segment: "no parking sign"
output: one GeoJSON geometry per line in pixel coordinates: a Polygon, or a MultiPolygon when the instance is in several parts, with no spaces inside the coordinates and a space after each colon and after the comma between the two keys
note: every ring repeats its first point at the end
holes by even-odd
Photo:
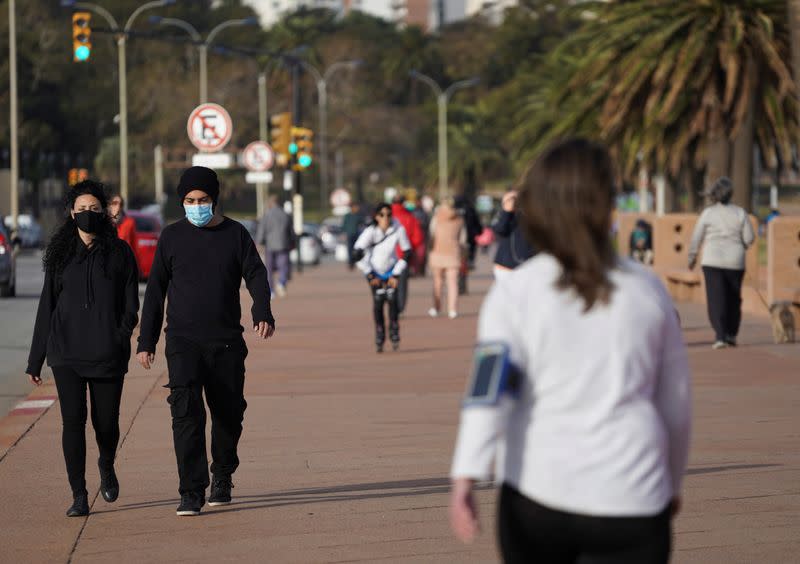
{"type": "Polygon", "coordinates": [[[227,145],[232,135],[232,121],[229,114],[222,106],[212,103],[206,103],[200,105],[191,112],[187,125],[187,132],[191,142],[202,152],[211,153],[219,151],[227,145]]]}

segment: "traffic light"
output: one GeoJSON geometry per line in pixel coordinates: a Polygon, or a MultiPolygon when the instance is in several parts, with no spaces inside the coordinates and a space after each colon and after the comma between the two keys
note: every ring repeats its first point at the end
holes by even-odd
{"type": "Polygon", "coordinates": [[[71,187],[83,181],[88,179],[88,169],[79,168],[73,168],[68,170],[68,185],[71,187]]]}
{"type": "Polygon", "coordinates": [[[295,163],[294,170],[302,170],[307,168],[312,165],[313,132],[311,129],[299,127],[292,127],[291,132],[290,153],[295,157],[294,161],[295,163]]]}
{"type": "Polygon", "coordinates": [[[279,114],[273,115],[270,120],[271,129],[270,136],[272,148],[276,155],[278,164],[284,166],[287,164],[290,156],[290,149],[292,125],[292,116],[290,112],[285,112],[279,114]]]}
{"type": "Polygon", "coordinates": [[[76,62],[85,62],[90,58],[92,45],[91,40],[91,29],[90,25],[91,19],[91,13],[87,12],[75,12],[72,17],[73,31],[73,60],[76,62]]]}

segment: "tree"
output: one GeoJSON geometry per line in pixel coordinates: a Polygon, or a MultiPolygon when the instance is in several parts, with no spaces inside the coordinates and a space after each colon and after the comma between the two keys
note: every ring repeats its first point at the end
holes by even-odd
{"type": "MultiPolygon", "coordinates": [[[[552,139],[575,130],[601,139],[614,147],[629,175],[641,160],[677,178],[684,167],[705,168],[710,176],[733,175],[736,202],[750,208],[753,138],[770,161],[790,157],[790,145],[798,129],[798,110],[788,60],[789,45],[785,2],[778,0],[635,0],[580,4],[586,22],[551,55],[551,70],[561,76],[545,99],[557,108],[558,118],[541,132],[529,130],[537,125],[522,124],[522,138],[538,152],[552,139]]],[[[541,96],[533,96],[529,110],[542,102],[541,96]]]]}

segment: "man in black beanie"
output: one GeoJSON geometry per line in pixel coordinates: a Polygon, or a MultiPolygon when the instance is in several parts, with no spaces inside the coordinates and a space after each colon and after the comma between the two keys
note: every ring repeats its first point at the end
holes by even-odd
{"type": "Polygon", "coordinates": [[[242,277],[253,300],[252,317],[254,330],[260,338],[267,339],[274,333],[275,323],[270,306],[270,291],[266,271],[249,232],[238,223],[214,212],[219,198],[219,183],[215,172],[205,167],[191,167],[183,173],[177,191],[187,217],[162,230],[146,290],[137,355],[138,362],[148,370],[153,362],[164,316],[164,302],[167,297],[166,355],[169,374],[168,384],[174,444],[180,481],[181,502],[177,510],[178,515],[198,515],[205,502],[205,491],[209,484],[205,431],[206,415],[203,392],[211,415],[212,479],[209,505],[225,505],[231,502],[232,475],[238,466],[237,448],[246,404],[243,392],[247,348],[242,336],[240,296],[239,291],[242,277]]]}

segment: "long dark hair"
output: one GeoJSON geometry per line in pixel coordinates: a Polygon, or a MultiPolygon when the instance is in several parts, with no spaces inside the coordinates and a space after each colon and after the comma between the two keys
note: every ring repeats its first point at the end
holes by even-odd
{"type": "Polygon", "coordinates": [[[590,310],[596,302],[607,303],[613,288],[607,273],[615,266],[616,256],[611,239],[611,216],[614,193],[614,172],[611,159],[606,148],[584,139],[570,139],[553,146],[530,167],[521,180],[519,200],[521,226],[534,247],[555,257],[562,266],[562,274],[557,283],[559,289],[574,289],[584,301],[586,311],[590,310]]]}
{"type": "Polygon", "coordinates": [[[93,244],[100,253],[100,260],[105,274],[108,275],[108,266],[112,252],[119,252],[117,231],[107,213],[108,199],[104,185],[95,181],[87,180],[79,183],[72,187],[66,195],[64,201],[65,217],[63,222],[56,230],[46,248],[43,257],[43,265],[45,270],[57,275],[61,273],[76,253],[76,243],[79,236],[77,224],[70,214],[78,197],[85,195],[92,195],[99,200],[103,213],[104,218],[96,234],[93,244]]]}

